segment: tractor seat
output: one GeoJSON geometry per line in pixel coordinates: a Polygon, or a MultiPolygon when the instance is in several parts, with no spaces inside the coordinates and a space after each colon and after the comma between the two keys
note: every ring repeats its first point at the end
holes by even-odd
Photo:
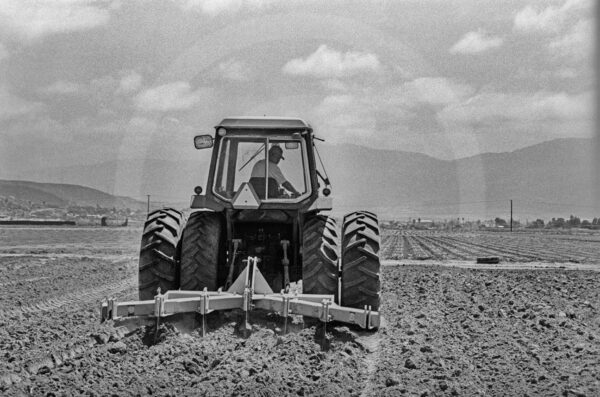
{"type": "MultiPolygon", "coordinates": [[[[253,177],[249,179],[249,182],[252,186],[260,199],[265,199],[264,195],[265,195],[265,177],[253,177]]],[[[277,182],[274,178],[268,178],[268,198],[277,198],[280,196],[279,191],[279,186],[277,182]]]]}

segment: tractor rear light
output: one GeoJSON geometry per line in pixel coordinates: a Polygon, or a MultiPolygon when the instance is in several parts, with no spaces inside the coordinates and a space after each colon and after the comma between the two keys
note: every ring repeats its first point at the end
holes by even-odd
{"type": "Polygon", "coordinates": [[[329,196],[331,194],[331,190],[328,188],[324,188],[322,192],[325,197],[329,196]]]}
{"type": "Polygon", "coordinates": [[[226,135],[226,129],[222,127],[221,127],[217,129],[217,134],[222,137],[226,135]]]}
{"type": "Polygon", "coordinates": [[[200,195],[201,194],[203,190],[201,186],[196,186],[194,189],[194,193],[197,195],[200,195]]]}

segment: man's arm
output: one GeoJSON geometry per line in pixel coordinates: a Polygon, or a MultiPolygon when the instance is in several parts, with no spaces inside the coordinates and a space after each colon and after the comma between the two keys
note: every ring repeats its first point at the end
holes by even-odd
{"type": "Polygon", "coordinates": [[[282,185],[285,189],[291,192],[296,196],[299,196],[300,194],[293,186],[290,182],[286,180],[282,185]]]}

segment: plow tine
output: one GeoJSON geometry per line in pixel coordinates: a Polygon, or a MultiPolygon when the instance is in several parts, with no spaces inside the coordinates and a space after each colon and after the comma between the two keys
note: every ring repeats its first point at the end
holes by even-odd
{"type": "Polygon", "coordinates": [[[324,299],[322,302],[322,308],[323,308],[321,321],[322,323],[321,347],[322,351],[327,351],[329,348],[329,341],[327,337],[327,324],[330,319],[329,311],[329,307],[331,303],[331,300],[324,299]]]}
{"type": "Polygon", "coordinates": [[[201,333],[202,337],[206,337],[206,316],[208,313],[210,309],[209,308],[209,300],[208,291],[206,287],[205,287],[202,292],[200,303],[200,308],[201,320],[202,324],[201,326],[202,328],[201,333]]]}
{"type": "Polygon", "coordinates": [[[154,340],[154,344],[156,344],[158,339],[158,335],[160,323],[160,317],[156,317],[155,320],[155,325],[154,340]]]}

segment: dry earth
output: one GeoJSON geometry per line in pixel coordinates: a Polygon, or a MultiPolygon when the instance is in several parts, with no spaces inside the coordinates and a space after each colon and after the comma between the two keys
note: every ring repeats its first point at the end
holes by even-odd
{"type": "MultiPolygon", "coordinates": [[[[384,327],[374,334],[338,325],[328,327],[328,350],[322,351],[316,325],[302,325],[299,318],[290,334],[280,335],[282,320],[275,315],[252,313],[253,334],[247,339],[235,332],[236,312],[212,315],[208,333],[203,339],[196,330],[162,324],[156,344],[152,330],[129,331],[99,323],[98,304],[105,295],[127,300],[136,296],[138,229],[85,228],[59,229],[34,229],[0,228],[0,267],[4,276],[0,284],[0,392],[4,395],[377,395],[463,395],[547,395],[600,396],[600,273],[590,270],[569,270],[569,264],[536,262],[534,266],[555,266],[549,269],[539,268],[505,268],[479,269],[472,262],[387,262],[382,271],[384,327]]],[[[584,264],[592,269],[600,264],[588,259],[584,264]]],[[[585,243],[588,251],[600,244],[585,243]]]]}

